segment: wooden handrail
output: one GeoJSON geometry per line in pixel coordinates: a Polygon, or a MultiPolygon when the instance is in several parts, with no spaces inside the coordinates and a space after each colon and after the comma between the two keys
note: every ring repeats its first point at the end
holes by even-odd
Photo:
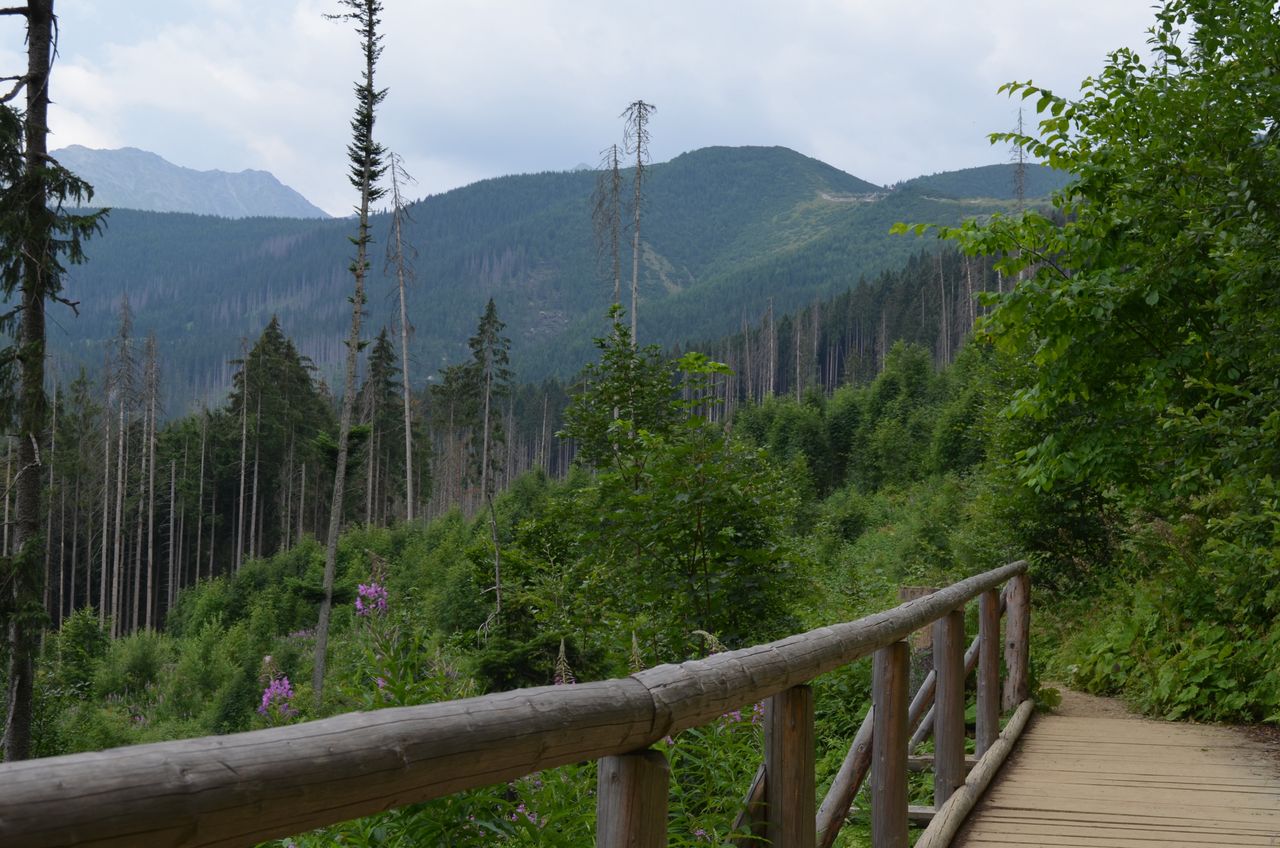
{"type": "MultiPolygon", "coordinates": [[[[869,708],[842,764],[819,808],[816,824],[818,848],[831,848],[871,766],[873,710],[869,708]]],[[[936,683],[936,671],[930,669],[911,700],[907,715],[907,730],[912,734],[907,748],[908,756],[931,731],[934,712],[933,701],[936,683]]],[[[980,638],[975,636],[964,655],[966,677],[977,665],[980,638]]],[[[999,596],[998,614],[1004,614],[1006,593],[1002,591],[999,596]]],[[[764,793],[752,786],[762,799],[764,793]]]]}
{"type": "Polygon", "coordinates": [[[779,694],[899,640],[1027,569],[1021,560],[964,580],[929,595],[863,618],[696,661],[655,667],[624,678],[566,686],[532,688],[443,703],[359,713],[253,732],[135,746],[0,765],[0,843],[6,846],[121,845],[176,846],[241,846],[512,779],[552,766],[636,752],[671,734],[712,721],[726,712],[779,694]]]}

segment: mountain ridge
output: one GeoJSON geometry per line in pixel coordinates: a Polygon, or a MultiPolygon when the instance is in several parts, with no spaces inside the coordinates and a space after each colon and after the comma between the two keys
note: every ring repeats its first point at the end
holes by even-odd
{"type": "Polygon", "coordinates": [[[221,170],[198,170],[174,164],[155,153],[138,148],[96,149],[78,145],[71,145],[51,152],[54,158],[94,186],[94,205],[143,211],[206,214],[232,218],[259,217],[330,218],[328,214],[312,204],[298,192],[280,181],[268,171],[249,169],[233,172],[221,170]]]}
{"type": "MultiPolygon", "coordinates": [[[[885,189],[793,151],[776,147],[716,147],[689,152],[650,167],[642,235],[639,341],[666,345],[733,332],[771,306],[778,314],[829,296],[901,265],[923,245],[917,240],[887,234],[896,220],[956,223],[962,218],[1015,208],[1011,200],[931,197],[919,190],[885,189]]],[[[87,244],[88,264],[71,268],[67,293],[81,302],[81,317],[54,341],[67,362],[97,368],[105,342],[114,336],[121,297],[128,295],[138,336],[154,331],[164,359],[170,403],[179,410],[198,397],[217,398],[226,387],[241,338],[255,338],[273,315],[326,376],[335,376],[349,313],[350,220],[230,219],[116,209],[104,235],[87,244]]],[[[487,299],[494,296],[512,342],[512,362],[522,380],[571,375],[596,354],[591,339],[601,333],[614,288],[605,263],[597,262],[589,202],[597,173],[550,171],[484,180],[411,203],[405,237],[418,250],[417,283],[409,292],[417,386],[440,366],[467,358],[466,342],[487,299]]],[[[393,281],[380,259],[390,223],[385,213],[373,217],[374,248],[367,323],[370,333],[394,322],[393,281]]],[[[994,194],[1010,172],[998,165],[984,176],[994,194]]],[[[621,246],[624,290],[630,287],[630,237],[621,246]]]]}

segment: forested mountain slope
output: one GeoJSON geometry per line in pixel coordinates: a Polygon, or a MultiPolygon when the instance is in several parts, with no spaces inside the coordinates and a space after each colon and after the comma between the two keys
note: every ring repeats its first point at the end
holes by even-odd
{"type": "MultiPolygon", "coordinates": [[[[995,166],[985,180],[969,180],[973,194],[961,200],[939,198],[911,184],[890,192],[784,148],[704,148],[652,166],[645,201],[638,337],[661,344],[730,332],[761,315],[772,298],[775,310],[786,310],[847,288],[863,277],[900,264],[920,245],[887,233],[892,222],[907,219],[950,221],[1007,207],[1009,200],[972,198],[1007,195],[1011,166],[995,166]]],[[[171,410],[185,409],[193,398],[224,393],[241,337],[256,335],[275,314],[302,351],[326,371],[339,358],[350,254],[350,223],[342,220],[246,219],[114,210],[106,233],[89,246],[89,263],[71,270],[70,297],[81,302],[79,319],[63,318],[53,344],[73,363],[99,364],[104,341],[115,334],[121,297],[128,295],[137,337],[155,332],[165,365],[166,392],[171,410]]],[[[605,263],[598,263],[589,212],[596,173],[578,171],[513,176],[487,180],[415,203],[406,236],[418,252],[417,281],[410,297],[415,356],[426,372],[461,358],[475,318],[489,297],[495,297],[513,340],[513,359],[523,380],[573,373],[588,359],[612,292],[605,263]]],[[[391,281],[378,260],[369,302],[371,328],[391,322],[391,281]]],[[[375,239],[385,245],[388,217],[376,218],[375,239]]],[[[624,245],[622,268],[632,262],[624,245]]]]}

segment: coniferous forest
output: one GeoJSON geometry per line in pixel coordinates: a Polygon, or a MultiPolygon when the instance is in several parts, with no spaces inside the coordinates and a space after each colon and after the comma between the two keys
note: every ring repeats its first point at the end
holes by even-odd
{"type": "MultiPolygon", "coordinates": [[[[896,204],[857,214],[895,232],[891,247],[868,259],[846,221],[757,216],[744,214],[759,157],[730,153],[709,169],[648,163],[649,103],[633,102],[600,169],[508,181],[496,207],[460,190],[415,225],[395,155],[381,146],[375,116],[397,93],[376,83],[385,34],[378,0],[336,2],[362,59],[348,156],[355,218],[270,224],[286,265],[264,264],[263,275],[285,274],[291,239],[326,241],[321,258],[345,257],[322,321],[291,327],[288,310],[265,313],[225,359],[225,395],[205,360],[173,360],[183,318],[142,330],[130,298],[111,293],[110,333],[98,326],[46,371],[45,313],[74,328],[63,279],[92,280],[93,245],[111,232],[123,267],[147,228],[199,233],[187,219],[92,209],[91,188],[48,157],[44,140],[53,2],[28,2],[31,69],[0,114],[0,282],[8,299],[0,377],[5,424],[1,604],[6,761],[277,726],[345,713],[607,678],[763,642],[895,606],[901,586],[940,586],[1015,559],[1029,559],[1036,597],[1032,683],[1051,707],[1058,685],[1122,697],[1141,712],[1172,720],[1280,724],[1280,181],[1280,89],[1274,84],[1280,16],[1263,0],[1166,0],[1156,11],[1145,53],[1115,51],[1076,100],[1021,82],[1006,88],[1035,118],[992,139],[1030,164],[943,174],[884,190],[833,170],[802,191],[884,192],[896,204]],[[467,251],[431,253],[444,227],[495,229],[459,206],[504,210],[534,202],[537,191],[555,193],[554,211],[524,218],[546,256],[485,259],[483,297],[426,284],[467,251]],[[554,337],[530,336],[530,303],[517,295],[511,269],[538,264],[593,286],[554,337]],[[722,221],[697,221],[700,180],[746,186],[722,221]],[[966,218],[936,199],[971,196],[1012,173],[1018,188],[966,218]],[[415,318],[437,307],[449,315],[423,344],[410,340],[415,318]],[[713,229],[737,229],[741,237],[691,243],[713,229]]],[[[586,762],[283,839],[275,846],[582,845],[592,842],[596,763],[586,762]]],[[[738,815],[760,758],[761,715],[746,708],[660,743],[671,768],[670,844],[727,845],[745,835],[738,815]]],[[[870,669],[857,664],[815,680],[819,793],[830,783],[870,700],[870,669]]],[[[836,845],[869,845],[866,810],[854,813],[836,845]]],[[[196,254],[216,257],[240,223],[218,222],[196,254]]],[[[152,313],[163,279],[143,287],[152,313]]]]}

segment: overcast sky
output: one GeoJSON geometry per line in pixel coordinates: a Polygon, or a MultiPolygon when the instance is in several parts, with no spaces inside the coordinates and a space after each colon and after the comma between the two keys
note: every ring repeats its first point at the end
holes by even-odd
{"type": "MultiPolygon", "coordinates": [[[[421,196],[508,173],[565,169],[598,160],[598,152],[621,137],[618,113],[638,97],[658,105],[651,127],[655,162],[707,145],[784,145],[875,183],[890,183],[925,173],[1006,160],[1008,152],[990,147],[986,134],[1011,127],[1017,106],[995,91],[1006,80],[1027,80],[1068,94],[1118,46],[1142,47],[1153,14],[1147,0],[1000,0],[656,0],[629,4],[595,0],[385,0],[385,50],[377,81],[390,89],[376,124],[380,140],[404,157],[421,196]]],[[[52,84],[51,146],[144,147],[177,164],[200,169],[266,169],[333,214],[347,214],[356,199],[345,179],[345,147],[360,57],[355,33],[322,15],[337,9],[337,0],[57,0],[62,36],[52,84]]],[[[25,65],[20,23],[0,20],[0,77],[25,65]]]]}

